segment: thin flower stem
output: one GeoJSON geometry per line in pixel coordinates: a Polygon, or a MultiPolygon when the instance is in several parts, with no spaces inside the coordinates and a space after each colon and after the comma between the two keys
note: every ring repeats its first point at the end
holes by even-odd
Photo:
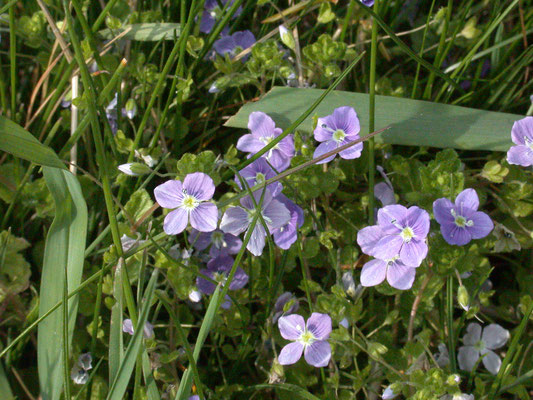
{"type": "Polygon", "coordinates": [[[350,0],[349,6],[344,19],[343,22],[342,28],[339,41],[344,42],[347,30],[350,25],[350,24],[355,6],[356,0],[350,0]]]}
{"type": "Polygon", "coordinates": [[[63,319],[62,328],[62,341],[63,349],[62,353],[63,357],[63,371],[64,383],[65,399],[70,399],[71,397],[70,383],[69,364],[70,355],[69,348],[69,319],[68,296],[68,263],[65,263],[65,267],[63,273],[63,300],[62,315],[63,319]]]}
{"type": "Polygon", "coordinates": [[[312,314],[313,310],[313,304],[312,300],[308,281],[309,275],[309,270],[306,263],[305,263],[302,251],[303,243],[302,241],[298,240],[297,243],[298,254],[300,261],[301,268],[304,288],[308,304],[309,310],[312,314]]]}
{"type": "MultiPolygon", "coordinates": [[[[427,34],[431,23],[431,18],[435,2],[435,0],[432,1],[428,14],[423,35],[421,46],[419,53],[419,57],[422,57],[424,51],[427,34]]],[[[421,63],[417,63],[416,72],[415,76],[412,90],[411,97],[413,99],[415,98],[418,85],[418,81],[421,67],[421,63]]]]}
{"type": "MultiPolygon", "coordinates": [[[[373,17],[372,26],[371,41],[370,66],[369,111],[369,130],[370,132],[374,131],[375,125],[375,92],[376,70],[377,48],[378,28],[378,24],[373,17]]],[[[375,164],[374,139],[370,138],[368,142],[368,154],[369,158],[368,163],[368,177],[369,191],[368,196],[369,206],[369,224],[374,225],[374,205],[375,201],[374,196],[375,172],[375,164]]],[[[379,12],[379,0],[374,1],[374,10],[376,14],[379,12]]]]}
{"type": "Polygon", "coordinates": [[[457,371],[456,361],[455,346],[455,339],[453,325],[454,320],[453,315],[454,308],[453,303],[454,298],[453,295],[453,277],[454,276],[450,275],[447,280],[447,320],[448,338],[449,356],[452,373],[456,373],[457,371]]]}
{"type": "Polygon", "coordinates": [[[11,98],[11,119],[16,122],[16,96],[17,92],[16,87],[16,41],[15,26],[14,3],[9,8],[9,42],[10,48],[9,50],[10,60],[11,98]]]}

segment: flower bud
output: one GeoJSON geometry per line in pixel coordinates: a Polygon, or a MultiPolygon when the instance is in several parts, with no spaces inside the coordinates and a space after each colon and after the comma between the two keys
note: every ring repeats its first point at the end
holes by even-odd
{"type": "Polygon", "coordinates": [[[469,295],[467,290],[465,286],[461,285],[458,289],[457,299],[460,306],[466,311],[468,311],[470,307],[469,304],[469,295]]]}
{"type": "Polygon", "coordinates": [[[150,171],[151,171],[149,167],[143,164],[139,163],[126,163],[128,164],[123,164],[118,166],[118,169],[125,174],[131,176],[139,176],[150,173],[150,171]]]}
{"type": "Polygon", "coordinates": [[[294,38],[291,33],[284,25],[280,25],[279,28],[280,37],[283,44],[289,48],[289,49],[294,50],[295,48],[295,42],[294,38]]]}

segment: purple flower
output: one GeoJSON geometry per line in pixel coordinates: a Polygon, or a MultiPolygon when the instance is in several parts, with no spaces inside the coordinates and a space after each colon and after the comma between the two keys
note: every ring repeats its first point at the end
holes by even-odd
{"type": "MultiPolygon", "coordinates": [[[[316,158],[335,149],[360,138],[358,134],[360,130],[360,126],[356,111],[351,107],[345,106],[334,109],[334,113],[318,120],[317,126],[314,131],[314,138],[321,143],[316,149],[313,157],[316,158]]],[[[339,153],[340,157],[346,159],[354,159],[360,157],[363,147],[363,143],[359,143],[349,148],[344,150],[339,153]]],[[[323,160],[318,162],[319,164],[328,162],[334,159],[335,154],[323,160]]]]}
{"type": "Polygon", "coordinates": [[[312,313],[306,324],[302,316],[296,314],[280,317],[278,321],[278,325],[282,338],[293,341],[282,348],[277,360],[282,365],[290,365],[295,363],[301,358],[302,352],[307,363],[316,367],[324,367],[328,365],[331,357],[331,347],[327,340],[332,329],[332,324],[330,316],[326,314],[316,313],[312,313]]]}
{"type": "Polygon", "coordinates": [[[516,145],[511,147],[507,153],[507,161],[511,164],[527,167],[533,165],[533,117],[530,116],[517,121],[513,125],[511,133],[512,140],[516,145]]]}
{"type": "Polygon", "coordinates": [[[201,232],[209,232],[216,229],[218,220],[218,211],[215,204],[208,202],[213,196],[215,189],[214,183],[210,177],[203,173],[198,172],[187,175],[183,182],[176,180],[170,180],[156,187],[154,193],[156,199],[160,206],[164,208],[173,209],[164,219],[164,231],[169,235],[180,234],[186,227],[190,219],[191,226],[201,232]]]}
{"type": "MultiPolygon", "coordinates": [[[[247,183],[250,188],[276,176],[276,174],[264,158],[260,158],[244,168],[239,172],[241,176],[247,183]]],[[[282,184],[279,181],[268,185],[267,188],[271,193],[274,198],[283,190],[282,184]]],[[[236,175],[235,180],[239,188],[243,189],[240,179],[236,175]]]]}
{"type": "MultiPolygon", "coordinates": [[[[229,36],[224,36],[219,39],[214,43],[213,47],[218,54],[222,56],[228,54],[232,57],[236,55],[241,51],[246,49],[254,45],[256,41],[255,36],[248,30],[243,31],[238,31],[229,36]]],[[[243,57],[243,62],[245,59],[243,57]]]]}
{"type": "Polygon", "coordinates": [[[116,133],[118,129],[118,125],[117,118],[118,120],[117,111],[118,95],[119,94],[115,93],[115,96],[105,109],[106,117],[110,126],[111,130],[113,134],[117,134],[116,133]]]}
{"type": "Polygon", "coordinates": [[[220,255],[237,254],[242,246],[242,242],[240,238],[229,233],[225,233],[218,229],[211,232],[200,232],[194,229],[193,228],[188,238],[189,242],[194,246],[194,248],[200,251],[204,250],[210,246],[209,256],[214,259],[220,255]]]}
{"type": "MultiPolygon", "coordinates": [[[[233,265],[234,261],[230,256],[220,256],[211,260],[207,264],[207,268],[200,270],[196,281],[198,289],[205,294],[212,294],[217,286],[213,283],[201,277],[207,277],[219,283],[224,284],[225,283],[233,265]]],[[[229,287],[230,290],[237,290],[242,288],[248,283],[248,276],[242,268],[238,267],[232,280],[229,287]]]]}
{"type": "MultiPolygon", "coordinates": [[[[200,31],[203,33],[210,33],[215,24],[216,20],[220,18],[222,14],[222,9],[219,5],[219,1],[215,0],[206,0],[204,4],[204,10],[201,21],[200,26],[200,31]]],[[[236,12],[232,15],[232,19],[238,17],[242,11],[242,7],[239,7],[236,12]]],[[[229,1],[227,0],[220,0],[220,3],[223,7],[229,1]]],[[[234,1],[232,0],[230,2],[230,7],[234,1]]]]}
{"type": "Polygon", "coordinates": [[[191,396],[187,399],[190,400],[200,400],[200,399],[199,395],[194,395],[192,396],[191,396]]]}
{"type": "Polygon", "coordinates": [[[374,259],[367,262],[363,267],[360,280],[362,286],[368,287],[377,285],[383,282],[386,278],[388,283],[393,287],[400,290],[406,290],[411,288],[415,278],[416,268],[406,266],[399,257],[396,257],[388,260],[374,259]]]}
{"type": "MultiPolygon", "coordinates": [[[[258,211],[255,207],[253,202],[249,195],[241,199],[241,206],[230,207],[226,211],[221,222],[220,227],[223,232],[238,235],[243,232],[248,230],[251,223],[258,211]]],[[[262,205],[259,211],[271,233],[275,230],[285,225],[291,218],[289,211],[281,202],[273,198],[269,191],[266,189],[263,199],[262,205]]],[[[260,256],[265,245],[265,238],[267,234],[259,218],[258,218],[248,243],[247,248],[253,255],[260,256]]],[[[258,205],[261,197],[261,193],[255,191],[254,196],[255,201],[258,205]]]]}
{"type": "Polygon", "coordinates": [[[275,199],[279,201],[287,208],[290,214],[290,220],[283,226],[273,231],[273,235],[275,244],[282,249],[288,250],[297,239],[297,229],[303,225],[304,221],[304,213],[301,207],[297,205],[285,196],[283,194],[279,194],[275,199]]]}
{"type": "Polygon", "coordinates": [[[409,208],[399,205],[391,205],[381,208],[378,212],[378,225],[371,226],[364,228],[358,232],[357,241],[364,253],[385,261],[396,260],[396,264],[401,264],[408,267],[418,267],[427,255],[428,249],[425,239],[429,231],[430,223],[429,215],[426,211],[415,206],[409,208]],[[401,261],[397,261],[398,256],[401,261]]]}
{"type": "Polygon", "coordinates": [[[479,239],[488,235],[494,229],[494,224],[488,215],[482,212],[477,211],[479,206],[479,200],[475,189],[465,189],[457,196],[454,204],[446,198],[437,199],[433,204],[433,209],[435,218],[440,225],[440,229],[444,238],[449,244],[462,246],[468,243],[473,239],[479,239]]]}
{"type": "Polygon", "coordinates": [[[297,311],[299,307],[299,302],[297,298],[290,292],[286,292],[279,296],[275,303],[274,310],[274,315],[272,321],[274,323],[276,323],[280,317],[284,314],[291,314],[297,311]],[[288,303],[289,305],[288,309],[285,312],[285,308],[288,303]]]}
{"type": "MultiPolygon", "coordinates": [[[[276,137],[282,133],[282,129],[276,127],[274,121],[266,114],[262,112],[252,112],[249,117],[248,126],[251,132],[242,136],[238,141],[236,147],[241,151],[253,154],[259,151],[276,137]]],[[[292,135],[288,135],[262,156],[278,171],[283,171],[289,167],[291,159],[294,155],[294,143],[292,135]]]]}
{"type": "MultiPolygon", "coordinates": [[[[154,336],[153,324],[146,322],[143,328],[143,335],[145,339],[152,339],[154,336]]],[[[125,319],[123,322],[123,326],[122,328],[123,332],[133,335],[134,333],[134,328],[131,319],[125,319]]]]}
{"type": "Polygon", "coordinates": [[[386,182],[380,182],[374,186],[374,195],[382,204],[384,206],[396,204],[396,201],[393,188],[386,182]]]}

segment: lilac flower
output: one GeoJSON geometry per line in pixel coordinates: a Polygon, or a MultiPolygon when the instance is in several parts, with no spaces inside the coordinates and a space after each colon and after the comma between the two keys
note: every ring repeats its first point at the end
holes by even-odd
{"type": "Polygon", "coordinates": [[[468,243],[473,239],[479,239],[488,235],[494,229],[494,224],[488,215],[482,212],[478,211],[479,201],[476,191],[473,189],[465,189],[457,196],[454,204],[446,198],[437,199],[433,204],[433,209],[435,217],[439,224],[441,232],[444,238],[449,244],[462,246],[468,243]]]}
{"type": "Polygon", "coordinates": [[[242,242],[240,238],[229,233],[225,233],[219,229],[217,229],[211,232],[200,232],[194,229],[190,233],[188,240],[194,247],[196,249],[200,251],[204,250],[210,246],[209,256],[214,259],[220,255],[237,254],[242,246],[242,242]]]}
{"type": "MultiPolygon", "coordinates": [[[[241,170],[239,173],[246,182],[250,188],[276,176],[276,174],[268,163],[264,158],[259,158],[241,170]]],[[[267,188],[271,193],[274,198],[279,194],[280,194],[283,188],[282,184],[278,181],[268,185],[267,188]]],[[[235,180],[239,188],[243,189],[240,179],[236,175],[235,180]]]]}
{"type": "MultiPolygon", "coordinates": [[[[146,339],[152,339],[154,336],[153,324],[146,322],[143,328],[143,337],[146,339]]],[[[123,322],[123,326],[122,328],[123,332],[132,335],[134,334],[134,328],[131,319],[125,319],[123,322]]]]}
{"type": "MultiPolygon", "coordinates": [[[[215,0],[206,0],[204,4],[204,10],[200,24],[200,31],[203,33],[210,33],[214,26],[216,22],[222,15],[222,9],[219,5],[219,1],[215,0]]],[[[233,19],[239,16],[242,11],[242,7],[239,7],[236,11],[232,16],[232,20],[233,19]]],[[[225,6],[228,0],[220,0],[220,5],[225,6]]],[[[233,5],[234,0],[231,0],[229,6],[233,5]]]]}
{"type": "MultiPolygon", "coordinates": [[[[398,396],[392,389],[391,386],[389,386],[383,391],[382,398],[384,400],[389,400],[394,398],[398,396]]],[[[373,0],[372,3],[373,5],[373,0]]]]}
{"type": "Polygon", "coordinates": [[[85,369],[81,368],[77,365],[74,365],[71,371],[71,372],[70,376],[74,383],[78,385],[83,385],[87,382],[89,378],[89,374],[85,369]]]}
{"type": "Polygon", "coordinates": [[[191,396],[187,399],[190,400],[200,400],[200,399],[199,395],[194,395],[192,396],[191,396]]]}
{"type": "MultiPolygon", "coordinates": [[[[274,121],[266,114],[262,112],[252,112],[249,117],[248,126],[251,132],[242,136],[237,143],[236,148],[242,151],[254,154],[259,151],[268,144],[276,137],[282,133],[281,129],[276,127],[274,121]]],[[[262,156],[278,171],[283,171],[289,167],[291,159],[294,155],[294,143],[292,135],[288,135],[262,156]]]]}
{"type": "Polygon", "coordinates": [[[285,314],[291,314],[297,311],[299,307],[299,303],[297,298],[290,292],[286,292],[279,296],[275,303],[274,310],[274,315],[272,321],[275,324],[281,316],[285,314]],[[287,304],[289,304],[288,308],[285,310],[287,304]]]}
{"type": "Polygon", "coordinates": [[[501,359],[492,350],[501,348],[508,340],[510,336],[509,331],[496,324],[490,324],[483,329],[478,323],[470,323],[467,328],[467,332],[463,338],[464,346],[459,348],[457,357],[460,369],[467,371],[472,371],[481,355],[482,357],[482,363],[489,372],[496,375],[501,367],[501,359]]]}
{"type": "Polygon", "coordinates": [[[118,100],[118,94],[115,94],[114,98],[112,100],[108,105],[105,110],[106,116],[112,132],[115,135],[118,129],[117,114],[117,109],[116,111],[118,100]]]}
{"type": "Polygon", "coordinates": [[[286,207],[290,214],[290,220],[283,226],[273,231],[274,241],[278,247],[287,251],[297,239],[297,229],[303,225],[304,221],[304,213],[302,209],[282,194],[280,194],[275,198],[286,207]]]}
{"type": "Polygon", "coordinates": [[[302,316],[297,314],[293,314],[279,318],[278,325],[281,335],[285,339],[293,341],[282,348],[277,360],[282,365],[290,365],[295,363],[301,358],[302,352],[307,363],[315,367],[324,367],[328,365],[331,357],[331,347],[327,340],[332,329],[332,324],[330,316],[326,314],[316,313],[312,313],[306,324],[302,316]]]}
{"type": "MultiPolygon", "coordinates": [[[[254,45],[256,41],[255,36],[248,30],[243,31],[238,31],[229,36],[224,36],[219,39],[214,43],[213,48],[219,55],[223,56],[227,54],[233,57],[242,51],[254,45]]],[[[247,58],[243,58],[243,62],[244,60],[247,58]]]]}
{"type": "Polygon", "coordinates": [[[90,352],[86,352],[88,353],[82,353],[78,358],[77,365],[85,370],[89,370],[92,369],[92,356],[90,352]]]}
{"type": "Polygon", "coordinates": [[[533,165],[533,117],[530,116],[517,121],[513,125],[511,133],[512,140],[516,146],[512,146],[507,153],[507,161],[511,164],[527,167],[533,165]]]}
{"type": "Polygon", "coordinates": [[[208,175],[198,172],[186,176],[183,182],[175,180],[170,180],[156,187],[154,191],[155,197],[160,206],[165,208],[174,209],[164,218],[164,231],[169,235],[179,234],[185,229],[189,220],[193,228],[203,232],[209,232],[216,229],[218,220],[218,211],[215,204],[208,202],[213,196],[215,189],[212,179],[208,175]]]}
{"type": "Polygon", "coordinates": [[[374,0],[360,0],[362,4],[368,7],[372,7],[374,4],[374,0]]]}
{"type": "Polygon", "coordinates": [[[378,285],[383,282],[386,278],[388,283],[393,287],[400,290],[406,290],[411,288],[415,278],[416,268],[405,265],[397,256],[388,260],[374,259],[367,262],[363,267],[361,274],[361,285],[367,287],[378,285]]]}
{"type": "Polygon", "coordinates": [[[202,297],[202,293],[200,291],[193,289],[191,289],[188,296],[189,300],[193,303],[199,303],[202,297]]]}
{"type": "MultiPolygon", "coordinates": [[[[201,276],[207,277],[219,283],[225,284],[234,262],[232,257],[225,255],[227,256],[220,256],[211,260],[207,264],[207,268],[199,271],[199,276],[197,277],[196,282],[199,291],[205,294],[212,294],[217,286],[201,276]]],[[[229,290],[237,290],[242,288],[248,283],[248,276],[242,268],[238,267],[229,286],[229,290]]]]}
{"type": "MultiPolygon", "coordinates": [[[[220,227],[223,232],[238,235],[243,232],[248,230],[252,221],[259,211],[271,233],[275,230],[287,224],[291,217],[289,212],[285,206],[280,201],[273,199],[269,191],[265,190],[261,210],[256,210],[252,200],[249,195],[241,199],[241,206],[230,207],[226,211],[221,222],[220,227]]],[[[265,238],[267,234],[259,218],[258,218],[248,243],[247,248],[252,254],[257,256],[261,255],[265,244],[265,238]]],[[[257,204],[259,204],[261,193],[255,192],[254,197],[257,204]]]]}
{"type": "MultiPolygon", "coordinates": [[[[344,106],[335,109],[332,114],[318,120],[317,126],[314,131],[314,138],[321,143],[315,150],[313,157],[316,158],[324,154],[355,140],[359,139],[360,124],[356,112],[352,107],[344,106]]],[[[363,147],[362,142],[344,150],[339,153],[340,157],[346,159],[354,159],[360,157],[363,147]]],[[[326,163],[334,159],[335,154],[319,162],[317,164],[326,163]]]]}
{"type": "Polygon", "coordinates": [[[396,204],[395,194],[393,188],[385,182],[380,182],[374,186],[374,195],[382,204],[384,206],[396,204]]]}
{"type": "MultiPolygon", "coordinates": [[[[378,211],[378,225],[367,227],[358,232],[357,240],[364,253],[385,261],[385,264],[389,264],[403,270],[407,267],[418,267],[427,254],[428,248],[425,240],[430,228],[429,215],[426,211],[415,206],[409,208],[399,205],[388,205],[378,211]]],[[[378,270],[383,272],[382,268],[378,270]]]]}
{"type": "Polygon", "coordinates": [[[450,361],[449,358],[449,354],[446,346],[443,342],[438,345],[438,353],[435,354],[434,357],[438,366],[442,368],[448,366],[450,361]]]}
{"type": "Polygon", "coordinates": [[[475,399],[474,395],[462,393],[455,393],[457,394],[451,395],[448,394],[441,397],[440,400],[475,400],[475,399]]]}

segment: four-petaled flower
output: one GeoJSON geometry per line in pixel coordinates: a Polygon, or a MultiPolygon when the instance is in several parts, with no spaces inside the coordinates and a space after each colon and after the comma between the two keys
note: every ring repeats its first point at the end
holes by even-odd
{"type": "MultiPolygon", "coordinates": [[[[259,158],[241,170],[239,173],[246,183],[250,188],[258,184],[264,183],[267,180],[276,176],[276,174],[264,158],[259,158]]],[[[267,188],[271,193],[274,198],[279,194],[280,194],[283,188],[282,184],[278,181],[268,185],[267,188]]],[[[241,181],[237,175],[235,181],[239,188],[243,189],[241,181]]]]}
{"type": "Polygon", "coordinates": [[[510,148],[507,153],[507,161],[511,164],[527,167],[533,165],[533,117],[530,116],[517,121],[513,125],[511,133],[512,141],[516,144],[510,148]]]}
{"type": "Polygon", "coordinates": [[[283,226],[274,230],[273,235],[275,244],[282,249],[288,250],[297,239],[297,229],[303,225],[304,221],[304,213],[301,207],[297,205],[285,196],[283,194],[279,194],[275,199],[285,205],[290,214],[290,220],[283,226]]]}
{"type": "Polygon", "coordinates": [[[416,272],[416,268],[411,267],[404,264],[398,256],[388,260],[374,259],[367,262],[363,267],[361,274],[361,285],[366,287],[378,285],[383,282],[386,278],[388,283],[393,287],[400,290],[406,290],[411,288],[415,278],[416,272]]]}
{"type": "MultiPolygon", "coordinates": [[[[281,129],[276,127],[274,121],[265,113],[256,111],[250,114],[248,124],[248,129],[252,132],[242,136],[237,143],[236,148],[244,152],[255,154],[282,133],[281,129]]],[[[289,167],[291,159],[294,155],[294,143],[292,135],[288,135],[262,156],[278,171],[281,172],[289,167]]]]}
{"type": "Polygon", "coordinates": [[[478,195],[474,189],[465,189],[457,196],[454,205],[448,198],[441,198],[436,200],[433,204],[433,209],[435,218],[440,225],[441,232],[447,243],[454,245],[464,245],[468,243],[473,239],[479,239],[488,235],[494,229],[494,224],[488,215],[482,212],[478,211],[479,203],[478,195]]]}
{"type": "MultiPolygon", "coordinates": [[[[210,33],[216,22],[222,15],[222,8],[218,5],[220,4],[224,7],[229,0],[206,0],[204,4],[204,10],[200,24],[200,32],[205,33],[210,33]]],[[[233,19],[238,17],[242,11],[242,7],[238,7],[238,8],[231,18],[233,19]]],[[[229,6],[233,4],[234,0],[231,0],[229,6]]],[[[222,34],[225,34],[223,30],[222,34]]],[[[224,30],[227,32],[227,29],[224,30]]]]}
{"type": "MultiPolygon", "coordinates": [[[[154,338],[154,329],[152,324],[151,323],[147,321],[144,326],[143,329],[143,337],[146,339],[150,339],[154,338]]],[[[134,329],[133,324],[131,319],[124,319],[122,328],[123,332],[132,335],[134,334],[134,329]]]]}
{"type": "Polygon", "coordinates": [[[467,332],[463,338],[464,346],[459,348],[457,357],[460,369],[467,371],[472,371],[478,361],[480,356],[482,356],[482,363],[489,372],[496,375],[501,367],[501,360],[497,354],[492,351],[503,347],[510,337],[509,331],[496,324],[491,324],[482,329],[480,325],[476,323],[470,323],[467,328],[467,332]]]}
{"type": "Polygon", "coordinates": [[[301,358],[302,352],[307,363],[315,367],[324,367],[328,365],[331,357],[331,346],[327,340],[332,329],[332,324],[330,316],[326,314],[316,313],[312,313],[306,324],[302,316],[295,314],[280,317],[278,321],[278,325],[282,338],[293,341],[282,348],[277,360],[282,365],[288,365],[296,363],[301,358]]]}
{"type": "MultiPolygon", "coordinates": [[[[348,143],[359,139],[360,124],[356,112],[352,107],[345,106],[337,108],[331,115],[318,119],[317,126],[314,131],[314,138],[321,143],[315,150],[313,158],[316,158],[348,143]]],[[[363,147],[362,142],[340,152],[340,157],[346,159],[354,159],[360,157],[363,147]]],[[[319,161],[318,164],[329,162],[335,158],[335,154],[323,160],[319,161]]]]}
{"type": "MultiPolygon", "coordinates": [[[[224,36],[216,41],[213,46],[216,52],[223,56],[226,54],[230,55],[232,57],[237,55],[241,51],[253,46],[256,41],[255,36],[248,30],[236,32],[228,36],[224,36]]],[[[245,61],[246,57],[241,60],[245,61]]]]}
{"type": "Polygon", "coordinates": [[[218,220],[218,211],[215,204],[208,202],[213,196],[215,189],[212,179],[207,175],[200,172],[196,172],[186,176],[183,182],[176,180],[170,180],[156,187],[154,191],[155,197],[160,206],[164,208],[173,209],[164,219],[164,231],[169,235],[173,235],[181,233],[186,227],[189,220],[193,228],[202,232],[209,232],[216,229],[218,220]]]}
{"type": "Polygon", "coordinates": [[[211,232],[200,232],[194,229],[192,229],[188,239],[195,249],[200,251],[204,250],[210,246],[209,255],[211,258],[215,258],[220,255],[237,254],[242,246],[242,242],[240,238],[229,233],[225,233],[219,229],[217,229],[211,232]]]}
{"type": "MultiPolygon", "coordinates": [[[[222,218],[220,226],[222,231],[236,235],[248,230],[254,217],[258,216],[257,221],[251,235],[247,248],[252,254],[257,256],[261,255],[265,244],[265,238],[267,234],[259,217],[258,212],[262,217],[271,233],[275,230],[282,227],[290,220],[291,216],[286,207],[279,201],[273,198],[269,191],[265,189],[263,200],[259,211],[257,210],[250,196],[247,196],[240,200],[242,206],[236,206],[228,208],[222,218]]],[[[259,205],[261,194],[258,190],[254,195],[255,202],[259,205]]]]}
{"type": "MultiPolygon", "coordinates": [[[[205,294],[212,294],[215,290],[216,284],[204,278],[207,277],[216,282],[224,285],[229,275],[234,262],[233,258],[225,255],[212,259],[207,264],[207,268],[200,270],[196,281],[198,289],[205,294]]],[[[238,267],[229,286],[229,290],[237,290],[243,288],[247,283],[249,278],[242,268],[238,267]]]]}

